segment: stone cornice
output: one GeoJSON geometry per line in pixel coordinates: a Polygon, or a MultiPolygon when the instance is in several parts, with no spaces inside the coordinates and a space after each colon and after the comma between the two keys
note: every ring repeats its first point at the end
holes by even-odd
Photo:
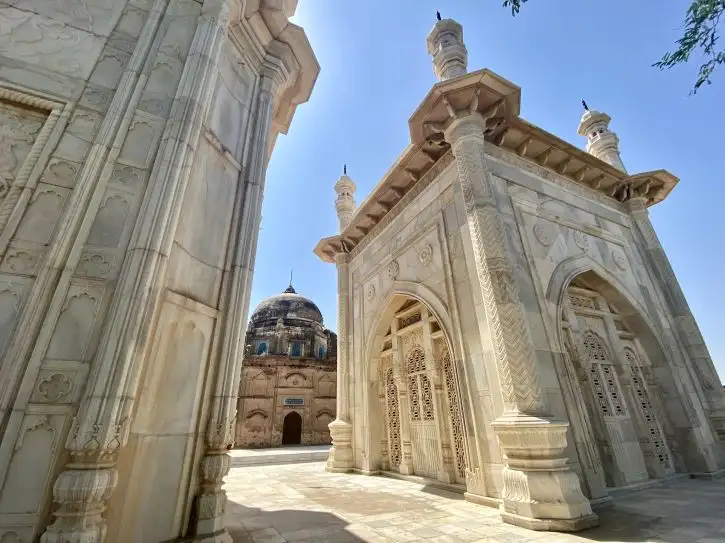
{"type": "Polygon", "coordinates": [[[276,106],[273,122],[273,141],[277,133],[287,133],[297,106],[309,99],[320,69],[319,65],[305,33],[301,27],[289,22],[289,16],[295,12],[296,0],[247,0],[244,12],[240,19],[230,24],[230,39],[243,54],[252,58],[258,68],[270,54],[275,54],[275,42],[280,42],[289,47],[293,59],[282,59],[291,69],[291,77],[282,88],[276,106]]]}
{"type": "Polygon", "coordinates": [[[338,235],[321,240],[313,251],[324,261],[333,263],[335,254],[348,251],[352,259],[403,210],[407,204],[440,174],[453,160],[449,145],[442,139],[442,131],[450,120],[451,111],[459,111],[474,103],[475,110],[486,120],[486,153],[494,158],[542,178],[573,192],[622,212],[621,204],[633,198],[642,198],[648,206],[663,201],[679,180],[664,170],[628,175],[596,157],[521,118],[519,114],[520,88],[488,70],[481,70],[458,78],[436,84],[412,116],[409,122],[412,142],[356,211],[346,228],[338,235]]]}

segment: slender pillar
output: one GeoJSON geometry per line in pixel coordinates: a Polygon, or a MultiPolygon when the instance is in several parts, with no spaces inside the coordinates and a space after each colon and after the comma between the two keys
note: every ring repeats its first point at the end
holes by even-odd
{"type": "Polygon", "coordinates": [[[203,9],[169,118],[179,120],[169,123],[149,183],[156,191],[151,198],[157,204],[153,214],[139,214],[145,218],[131,243],[124,265],[86,390],[66,443],[69,461],[53,485],[53,499],[59,506],[53,522],[41,537],[42,543],[104,543],[107,529],[103,514],[118,477],[116,466],[118,451],[126,444],[142,364],[138,349],[142,336],[148,329],[163,282],[171,240],[179,218],[178,196],[183,193],[188,180],[189,164],[200,133],[230,13],[226,1],[203,9]]]}
{"type": "Polygon", "coordinates": [[[248,174],[244,193],[238,196],[235,207],[235,220],[233,224],[237,225],[230,248],[231,271],[225,278],[226,305],[221,313],[220,326],[215,342],[221,346],[218,363],[212,365],[216,378],[211,401],[211,411],[205,438],[206,449],[200,468],[199,492],[196,498],[195,532],[197,541],[227,543],[232,541],[224,525],[226,494],[222,487],[231,465],[231,459],[227,452],[233,446],[243,347],[245,324],[244,319],[247,314],[262,208],[269,134],[278,92],[289,79],[295,61],[288,45],[273,41],[261,68],[256,108],[256,118],[250,142],[248,174]]]}
{"type": "Polygon", "coordinates": [[[452,115],[444,134],[456,159],[477,274],[475,279],[481,292],[487,323],[485,334],[490,336],[497,362],[504,403],[504,413],[493,423],[504,457],[501,516],[505,521],[532,529],[572,531],[590,527],[598,523],[598,517],[592,513],[589,501],[582,493],[577,475],[569,468],[566,454],[568,422],[554,420],[550,415],[539,381],[536,356],[514,273],[512,258],[507,249],[505,227],[495,199],[493,182],[486,166],[484,151],[484,134],[486,121],[477,111],[477,97],[467,111],[456,112],[447,104],[452,115]]]}
{"type": "Polygon", "coordinates": [[[327,461],[326,470],[332,472],[347,472],[353,468],[352,429],[350,413],[349,364],[349,335],[350,331],[349,320],[351,316],[350,299],[350,283],[349,258],[347,253],[338,253],[335,258],[338,276],[338,335],[337,358],[337,413],[336,418],[329,426],[332,442],[332,447],[327,461]]]}

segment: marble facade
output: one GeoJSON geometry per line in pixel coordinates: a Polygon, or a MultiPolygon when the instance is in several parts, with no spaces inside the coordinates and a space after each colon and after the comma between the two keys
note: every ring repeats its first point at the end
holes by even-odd
{"type": "Polygon", "coordinates": [[[303,30],[290,22],[297,0],[61,0],[54,2],[18,0],[0,3],[0,383],[0,541],[91,543],[106,541],[168,541],[183,537],[206,541],[231,541],[222,524],[226,497],[221,485],[231,462],[225,451],[233,445],[237,390],[267,162],[279,133],[286,133],[298,104],[307,100],[320,70],[303,30]]]}
{"type": "Polygon", "coordinates": [[[585,109],[578,132],[587,138],[587,153],[519,117],[520,88],[487,69],[467,73],[467,53],[460,24],[442,19],[427,38],[438,82],[410,118],[411,144],[360,206],[354,206],[355,183],[345,175],[335,186],[340,233],[320,241],[314,252],[324,261],[336,264],[338,276],[338,416],[330,425],[333,445],[327,465],[328,471],[416,475],[464,487],[468,501],[499,508],[504,521],[537,530],[578,531],[598,524],[595,508],[611,503],[610,488],[643,484],[679,473],[714,478],[725,468],[725,395],[708,351],[648,217],[648,208],[666,198],[678,180],[663,170],[631,175],[625,171],[607,114],[585,109]]]}

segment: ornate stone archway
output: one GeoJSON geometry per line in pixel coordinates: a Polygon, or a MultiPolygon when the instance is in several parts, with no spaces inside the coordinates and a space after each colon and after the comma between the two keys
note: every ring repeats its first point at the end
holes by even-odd
{"type": "Polygon", "coordinates": [[[465,483],[469,455],[467,446],[459,376],[454,364],[449,337],[437,315],[418,298],[403,294],[392,294],[371,331],[366,360],[368,381],[373,384],[365,400],[369,423],[368,437],[371,464],[384,471],[418,475],[448,483],[465,483]]]}
{"type": "Polygon", "coordinates": [[[607,488],[630,485],[680,472],[701,470],[703,462],[702,449],[712,445],[707,436],[695,429],[705,417],[698,404],[695,388],[686,369],[673,358],[681,356],[669,330],[656,315],[651,315],[618,279],[585,256],[562,262],[553,273],[547,292],[547,299],[556,309],[557,330],[563,354],[563,363],[558,372],[580,462],[582,478],[591,499],[606,498],[607,488]]]}

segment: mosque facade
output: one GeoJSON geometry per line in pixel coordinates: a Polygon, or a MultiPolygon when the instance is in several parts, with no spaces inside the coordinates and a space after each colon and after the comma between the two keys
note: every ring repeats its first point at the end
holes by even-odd
{"type": "Polygon", "coordinates": [[[328,471],[424,477],[463,493],[468,501],[499,508],[504,521],[536,530],[577,531],[598,524],[597,508],[611,504],[613,489],[643,485],[678,474],[707,478],[724,473],[725,393],[695,320],[650,221],[647,210],[669,196],[679,179],[664,170],[628,174],[620,157],[618,136],[609,129],[610,116],[585,107],[577,132],[587,140],[584,151],[520,117],[521,88],[487,69],[469,72],[462,26],[449,18],[437,21],[426,41],[438,81],[409,118],[410,145],[359,206],[354,201],[355,182],[344,174],[335,185],[339,233],[320,241],[314,253],[337,268],[339,316],[337,418],[330,424],[333,446],[327,464],[328,471]]]}

